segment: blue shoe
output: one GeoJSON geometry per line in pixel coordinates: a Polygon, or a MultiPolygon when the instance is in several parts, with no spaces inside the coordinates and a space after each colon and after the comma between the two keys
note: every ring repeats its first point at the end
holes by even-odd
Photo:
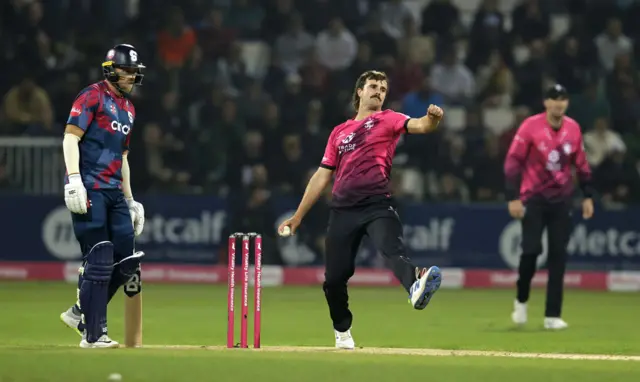
{"type": "Polygon", "coordinates": [[[417,275],[417,279],[411,287],[409,295],[409,302],[415,309],[420,310],[424,309],[429,303],[432,297],[440,287],[442,279],[441,271],[438,266],[433,266],[428,269],[424,268],[420,271],[416,270],[417,275]]]}

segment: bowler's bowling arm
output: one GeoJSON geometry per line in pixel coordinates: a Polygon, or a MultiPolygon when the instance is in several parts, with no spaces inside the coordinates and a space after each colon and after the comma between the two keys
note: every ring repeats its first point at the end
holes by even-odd
{"type": "Polygon", "coordinates": [[[67,175],[79,174],[79,159],[80,161],[79,143],[85,132],[77,126],[73,125],[66,125],[63,141],[63,150],[65,165],[67,171],[67,175]]]}
{"type": "Polygon", "coordinates": [[[432,118],[428,115],[426,115],[420,118],[412,118],[407,121],[407,132],[410,134],[426,134],[436,130],[440,121],[436,119],[432,118]]]}
{"type": "Polygon", "coordinates": [[[305,191],[302,199],[294,216],[302,220],[311,208],[317,201],[324,190],[330,182],[334,171],[323,167],[319,167],[318,169],[310,179],[305,191]]]}

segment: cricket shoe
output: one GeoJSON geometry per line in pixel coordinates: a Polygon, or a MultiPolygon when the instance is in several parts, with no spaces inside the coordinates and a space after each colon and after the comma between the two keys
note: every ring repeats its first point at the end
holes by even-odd
{"type": "Polygon", "coordinates": [[[416,269],[416,277],[417,279],[412,286],[409,292],[409,302],[415,309],[420,310],[425,309],[433,296],[441,286],[442,279],[441,270],[437,266],[433,266],[428,269],[424,268],[421,270],[416,269]]]}
{"type": "Polygon", "coordinates": [[[334,330],[336,340],[335,347],[340,349],[344,349],[353,350],[355,346],[354,340],[351,334],[350,329],[345,332],[341,332],[334,330]]]}
{"type": "Polygon", "coordinates": [[[63,323],[67,326],[72,329],[81,336],[83,335],[84,327],[82,323],[81,315],[76,313],[73,306],[66,311],[60,314],[60,318],[63,323]]]}
{"type": "Polygon", "coordinates": [[[527,321],[527,304],[525,303],[521,303],[516,299],[514,302],[514,311],[513,311],[511,316],[514,323],[518,325],[522,325],[526,323],[527,321]]]}
{"type": "Polygon", "coordinates": [[[109,338],[108,335],[104,334],[95,342],[91,343],[87,341],[84,335],[79,345],[82,348],[119,348],[119,343],[109,338]]]}
{"type": "Polygon", "coordinates": [[[546,317],[544,320],[544,327],[545,329],[554,330],[560,330],[568,328],[568,324],[565,321],[558,317],[546,317]]]}

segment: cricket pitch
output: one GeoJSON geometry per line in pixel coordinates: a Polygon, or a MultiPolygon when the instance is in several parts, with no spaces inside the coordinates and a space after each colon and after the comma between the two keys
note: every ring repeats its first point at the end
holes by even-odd
{"type": "MultiPolygon", "coordinates": [[[[357,348],[353,350],[346,350],[329,347],[295,346],[268,346],[257,349],[251,348],[241,349],[259,352],[311,353],[344,353],[382,355],[425,356],[440,357],[495,357],[541,359],[572,360],[626,361],[640,361],[640,356],[609,355],[601,354],[573,354],[551,353],[529,353],[490,351],[467,350],[428,349],[406,348],[382,348],[378,347],[362,348],[357,348]]],[[[207,350],[216,351],[235,350],[220,346],[171,345],[147,345],[142,348],[176,350],[207,350]]]]}

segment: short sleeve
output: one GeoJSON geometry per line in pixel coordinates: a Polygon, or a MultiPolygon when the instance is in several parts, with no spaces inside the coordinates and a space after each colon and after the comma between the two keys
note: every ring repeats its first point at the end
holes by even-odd
{"type": "Polygon", "coordinates": [[[85,131],[92,122],[96,112],[97,112],[100,98],[100,91],[95,88],[91,87],[82,91],[76,98],[72,106],[67,122],[67,124],[76,126],[85,131]]]}
{"type": "Polygon", "coordinates": [[[392,130],[392,134],[397,135],[408,132],[407,124],[410,118],[409,116],[402,113],[397,112],[393,111],[384,117],[388,119],[389,125],[392,130]]]}
{"type": "Polygon", "coordinates": [[[133,128],[135,120],[135,114],[136,116],[135,110],[132,104],[127,112],[131,125],[129,131],[126,136],[123,145],[123,151],[125,152],[130,151],[130,146],[131,136],[133,132],[133,128]]]}
{"type": "Polygon", "coordinates": [[[127,135],[124,141],[123,148],[123,152],[127,152],[130,151],[130,144],[132,128],[127,135]]]}
{"type": "Polygon", "coordinates": [[[321,161],[320,167],[322,167],[330,170],[334,170],[337,166],[337,156],[338,158],[337,148],[335,144],[335,131],[338,129],[334,129],[330,135],[328,139],[323,157],[321,161]]]}

